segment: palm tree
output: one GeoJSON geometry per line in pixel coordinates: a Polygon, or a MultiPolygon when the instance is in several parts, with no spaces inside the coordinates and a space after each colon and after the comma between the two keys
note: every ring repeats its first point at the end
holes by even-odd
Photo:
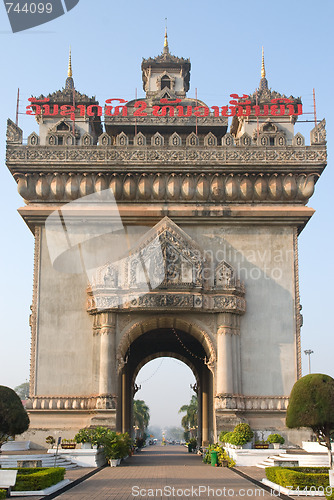
{"type": "Polygon", "coordinates": [[[185,437],[190,433],[191,435],[191,431],[197,427],[198,403],[198,399],[196,395],[193,395],[189,405],[184,405],[180,408],[179,413],[187,413],[182,417],[181,424],[184,429],[185,433],[185,437]]]}
{"type": "Polygon", "coordinates": [[[143,438],[149,423],[150,418],[149,409],[144,400],[133,400],[133,426],[137,429],[138,433],[135,437],[141,437],[143,438]]]}

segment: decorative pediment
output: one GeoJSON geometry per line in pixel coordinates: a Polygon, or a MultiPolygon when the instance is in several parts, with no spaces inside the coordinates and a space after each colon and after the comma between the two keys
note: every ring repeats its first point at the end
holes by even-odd
{"type": "Polygon", "coordinates": [[[239,138],[239,145],[242,146],[251,146],[252,142],[252,140],[249,134],[245,133],[239,138]]]}
{"type": "Polygon", "coordinates": [[[305,140],[304,136],[300,133],[298,132],[294,137],[294,141],[293,141],[295,146],[304,146],[305,144],[305,140]]]}
{"type": "Polygon", "coordinates": [[[193,132],[187,136],[186,141],[186,145],[189,146],[198,146],[199,144],[199,139],[197,135],[193,132]]]}
{"type": "Polygon", "coordinates": [[[215,268],[213,262],[207,260],[201,247],[186,233],[166,216],[155,226],[144,234],[128,254],[115,263],[109,263],[99,268],[92,280],[88,293],[88,311],[137,308],[145,310],[150,309],[158,310],[183,308],[185,310],[202,309],[216,311],[234,311],[238,314],[242,314],[245,310],[244,288],[236,278],[233,268],[226,263],[221,263],[215,268]]]}
{"type": "Polygon", "coordinates": [[[123,132],[122,132],[116,136],[116,146],[127,146],[129,142],[128,136],[123,132]]]}
{"type": "Polygon", "coordinates": [[[81,138],[81,145],[85,146],[89,146],[93,145],[93,137],[89,133],[85,133],[81,138]]]}
{"type": "Polygon", "coordinates": [[[35,146],[39,145],[40,141],[40,139],[36,132],[32,132],[28,137],[27,143],[31,146],[35,146]]]}
{"type": "Polygon", "coordinates": [[[326,144],[326,131],[325,127],[326,125],[326,121],[324,118],[322,121],[317,124],[317,126],[312,129],[310,133],[311,145],[318,144],[326,144]]]}
{"type": "Polygon", "coordinates": [[[156,132],[151,138],[151,145],[153,146],[160,147],[164,145],[164,137],[158,132],[156,132]]]}
{"type": "Polygon", "coordinates": [[[8,143],[17,144],[22,144],[23,133],[22,131],[12,120],[8,119],[7,122],[7,129],[6,133],[7,141],[8,143]]]}
{"type": "Polygon", "coordinates": [[[176,132],[175,132],[170,136],[169,141],[169,145],[174,147],[181,146],[182,144],[182,140],[178,133],[176,132]]]}
{"type": "Polygon", "coordinates": [[[232,134],[228,133],[226,133],[222,138],[222,145],[225,146],[233,146],[234,144],[234,138],[232,134]]]}
{"type": "MultiPolygon", "coordinates": [[[[58,136],[62,136],[71,133],[72,135],[73,131],[73,122],[65,118],[60,119],[56,124],[49,128],[48,133],[49,135],[55,134],[58,136]]],[[[78,139],[80,137],[80,133],[76,126],[75,128],[75,135],[78,139]]]]}
{"type": "Polygon", "coordinates": [[[211,132],[209,132],[204,138],[204,146],[213,147],[213,146],[217,146],[217,139],[215,135],[211,132]]]}
{"type": "Polygon", "coordinates": [[[111,137],[105,132],[99,136],[98,140],[98,144],[101,146],[106,146],[111,145],[111,137]]]}
{"type": "Polygon", "coordinates": [[[146,144],[146,137],[140,131],[139,134],[138,132],[134,138],[134,144],[138,146],[145,146],[146,144]]]}

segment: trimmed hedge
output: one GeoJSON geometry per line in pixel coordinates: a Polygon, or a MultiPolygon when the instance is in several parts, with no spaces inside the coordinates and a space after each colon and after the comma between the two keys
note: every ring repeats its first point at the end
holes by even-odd
{"type": "Polygon", "coordinates": [[[326,495],[325,493],[325,497],[328,499],[326,500],[334,500],[334,492],[330,495],[326,495]]]}
{"type": "Polygon", "coordinates": [[[0,489],[0,500],[5,499],[6,497],[6,490],[0,489]]]}
{"type": "Polygon", "coordinates": [[[12,489],[12,491],[36,491],[41,490],[56,484],[64,479],[66,469],[58,467],[56,468],[22,468],[18,469],[17,477],[15,486],[12,489]]]}
{"type": "Polygon", "coordinates": [[[309,468],[303,467],[269,467],[265,469],[267,479],[275,483],[284,487],[290,487],[293,489],[299,488],[300,489],[308,488],[312,486],[316,488],[322,487],[324,488],[329,487],[329,481],[328,468],[316,467],[309,468]]]}

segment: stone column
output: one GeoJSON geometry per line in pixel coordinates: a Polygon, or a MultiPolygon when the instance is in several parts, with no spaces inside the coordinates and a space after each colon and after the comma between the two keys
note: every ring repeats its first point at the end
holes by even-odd
{"type": "Polygon", "coordinates": [[[209,401],[208,386],[208,382],[206,377],[206,373],[202,374],[202,392],[201,390],[202,396],[202,446],[207,446],[209,443],[209,401]]]}
{"type": "Polygon", "coordinates": [[[216,380],[216,394],[222,394],[231,395],[236,392],[239,392],[239,382],[240,378],[239,371],[239,364],[237,358],[239,354],[238,344],[234,336],[239,334],[239,316],[231,313],[220,313],[218,316],[217,339],[217,357],[216,380]]]}
{"type": "Polygon", "coordinates": [[[103,398],[115,396],[117,391],[116,354],[116,332],[115,313],[100,313],[99,323],[100,349],[99,380],[99,393],[100,399],[103,398]]]}

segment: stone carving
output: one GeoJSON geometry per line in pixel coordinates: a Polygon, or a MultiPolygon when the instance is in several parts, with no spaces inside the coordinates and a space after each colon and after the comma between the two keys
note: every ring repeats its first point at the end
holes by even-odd
{"type": "Polygon", "coordinates": [[[224,260],[217,266],[215,273],[215,286],[218,288],[226,288],[235,285],[235,282],[234,271],[231,265],[227,264],[224,260]]]}
{"type": "Polygon", "coordinates": [[[117,135],[116,140],[116,146],[120,146],[124,147],[128,146],[129,140],[127,135],[123,132],[121,132],[121,133],[117,135]]]}
{"type": "Polygon", "coordinates": [[[93,138],[89,133],[85,133],[81,138],[81,145],[84,146],[92,146],[93,144],[93,138]]]}
{"type": "Polygon", "coordinates": [[[117,403],[117,398],[111,394],[106,396],[65,396],[61,397],[53,396],[41,396],[29,398],[26,404],[28,410],[32,409],[61,410],[59,409],[74,410],[83,410],[106,409],[116,409],[117,403]]]}
{"type": "Polygon", "coordinates": [[[222,137],[222,146],[224,146],[229,147],[234,146],[234,136],[232,134],[228,133],[222,137]]]}
{"type": "Polygon", "coordinates": [[[72,172],[64,173],[56,171],[52,176],[42,173],[20,174],[16,172],[14,176],[18,184],[18,191],[25,200],[30,201],[52,200],[67,201],[105,189],[109,186],[112,190],[116,200],[133,200],[136,204],[149,199],[167,200],[176,202],[193,200],[198,202],[207,200],[224,202],[235,201],[246,203],[253,200],[262,201],[293,203],[306,203],[313,193],[318,174],[313,173],[287,174],[274,174],[256,173],[242,175],[232,174],[228,175],[208,172],[199,175],[195,173],[175,174],[157,174],[154,178],[148,173],[139,174],[93,173],[76,174],[72,172]],[[62,183],[65,189],[61,188],[61,198],[59,188],[56,195],[53,186],[55,174],[59,174],[58,184],[62,183]]]}
{"type": "Polygon", "coordinates": [[[31,329],[30,361],[30,382],[29,389],[30,397],[35,396],[36,374],[36,359],[35,355],[36,351],[37,333],[37,321],[39,297],[39,289],[38,285],[40,269],[40,261],[41,239],[41,228],[37,225],[35,228],[34,263],[33,274],[33,291],[30,320],[29,321],[31,329]]]}
{"type": "Polygon", "coordinates": [[[106,132],[102,134],[101,134],[98,139],[98,144],[101,146],[107,146],[111,145],[111,137],[106,132]]]}
{"type": "MultiPolygon", "coordinates": [[[[274,145],[279,147],[281,146],[285,146],[286,144],[286,138],[285,134],[281,133],[278,133],[274,138],[274,145]]],[[[296,145],[300,145],[302,144],[298,144],[296,145]]]]}
{"type": "Polygon", "coordinates": [[[53,146],[59,145],[58,144],[58,137],[56,135],[52,134],[48,134],[46,137],[46,141],[48,145],[53,146]]]}
{"type": "Polygon", "coordinates": [[[174,147],[181,146],[182,144],[182,140],[178,133],[176,132],[175,132],[170,136],[169,141],[169,145],[174,147]]]}
{"type": "Polygon", "coordinates": [[[146,137],[140,131],[134,138],[134,144],[138,146],[145,146],[146,144],[146,137]]]}
{"type": "Polygon", "coordinates": [[[32,132],[28,137],[28,138],[27,142],[29,146],[35,146],[39,145],[40,141],[40,139],[38,135],[34,132],[32,132]]]}
{"type": "Polygon", "coordinates": [[[264,396],[251,396],[235,395],[229,396],[222,394],[218,394],[215,399],[215,406],[216,410],[223,410],[227,409],[244,410],[286,410],[289,402],[289,397],[281,396],[274,396],[270,397],[264,396]]]}
{"type": "Polygon", "coordinates": [[[312,129],[310,133],[310,139],[311,145],[322,144],[326,144],[326,131],[325,127],[326,125],[326,121],[324,118],[320,123],[316,124],[318,125],[312,129]]]}
{"type": "Polygon", "coordinates": [[[151,138],[151,145],[156,147],[160,147],[164,145],[164,139],[162,135],[160,133],[156,132],[151,138]]]}
{"type": "Polygon", "coordinates": [[[298,132],[294,137],[294,145],[297,146],[304,146],[305,144],[305,140],[304,136],[300,133],[298,132]]]}
{"type": "Polygon", "coordinates": [[[204,146],[213,147],[213,146],[217,146],[217,140],[216,136],[212,133],[210,131],[204,138],[204,146]]]}
{"type": "Polygon", "coordinates": [[[16,144],[22,144],[23,133],[22,131],[12,120],[8,119],[7,122],[7,129],[6,133],[7,143],[16,144]]]}
{"type": "Polygon", "coordinates": [[[193,132],[186,138],[186,145],[189,146],[198,146],[199,144],[199,140],[197,135],[193,132]]]}
{"type": "Polygon", "coordinates": [[[240,314],[245,311],[244,286],[234,278],[234,273],[231,267],[226,263],[220,263],[217,268],[215,281],[216,289],[224,293],[216,293],[210,289],[211,276],[206,277],[204,271],[214,267],[203,258],[203,252],[190,237],[167,217],[149,231],[128,258],[122,260],[118,270],[112,265],[108,264],[99,269],[88,292],[87,310],[92,313],[97,309],[101,310],[120,309],[177,309],[181,308],[185,310],[200,309],[223,311],[228,311],[232,310],[240,314]],[[150,280],[151,293],[136,295],[136,289],[146,291],[148,275],[150,280]],[[117,281],[117,275],[125,277],[117,281]],[[118,286],[118,292],[112,291],[118,286]],[[167,291],[162,293],[163,288],[167,291]]]}
{"type": "MultiPolygon", "coordinates": [[[[104,163],[107,170],[112,165],[118,166],[120,161],[127,165],[177,163],[197,168],[203,165],[209,165],[213,163],[216,166],[224,168],[228,165],[232,165],[240,171],[245,169],[245,164],[266,165],[275,161],[277,168],[287,165],[299,165],[307,163],[311,166],[324,165],[327,160],[326,148],[319,145],[315,148],[309,145],[303,148],[291,146],[278,149],[274,147],[266,148],[254,146],[250,149],[236,146],[231,147],[219,146],[208,149],[198,148],[191,149],[181,148],[177,150],[170,148],[152,150],[145,148],[139,150],[132,146],[124,149],[113,147],[104,149],[94,146],[90,148],[70,150],[59,146],[55,149],[46,147],[32,148],[28,146],[7,146],[7,160],[10,167],[12,162],[17,166],[24,165],[29,159],[29,163],[44,164],[46,160],[58,163],[62,168],[71,161],[75,164],[86,161],[99,162],[99,167],[104,163]]],[[[47,139],[48,146],[57,145],[57,141],[53,140],[51,145],[47,139]]]]}
{"type": "Polygon", "coordinates": [[[246,133],[244,133],[238,140],[240,146],[247,146],[245,147],[251,146],[252,142],[252,140],[250,136],[246,133]]]}

